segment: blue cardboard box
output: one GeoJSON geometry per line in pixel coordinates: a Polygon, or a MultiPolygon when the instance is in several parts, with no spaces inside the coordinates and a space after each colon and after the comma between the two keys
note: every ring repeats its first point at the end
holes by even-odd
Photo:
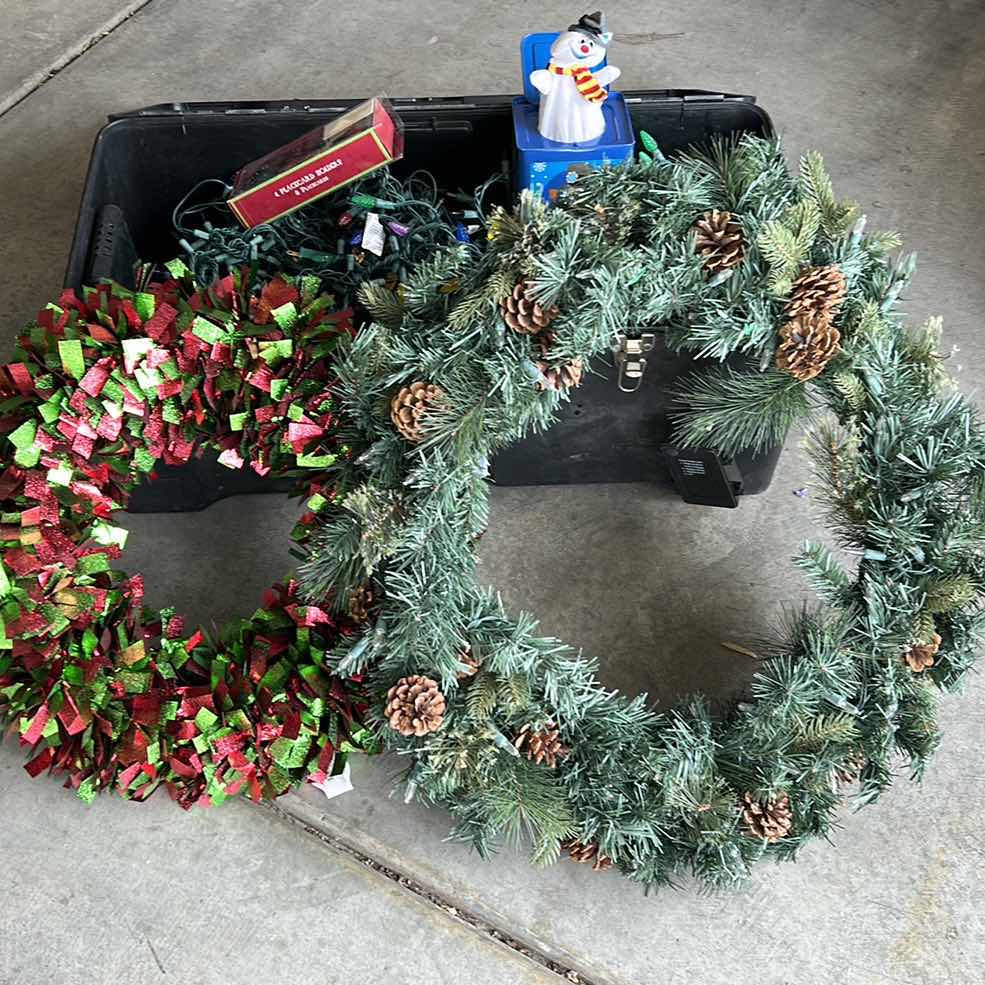
{"type": "Polygon", "coordinates": [[[546,67],[550,59],[550,47],[558,36],[557,32],[543,32],[525,36],[521,43],[521,64],[523,73],[524,95],[513,100],[513,117],[517,154],[516,180],[519,188],[528,188],[552,202],[565,187],[575,183],[580,176],[602,166],[619,163],[632,157],[635,140],[630,114],[621,93],[611,91],[602,108],[606,124],[605,133],[596,140],[578,144],[560,143],[542,138],[537,128],[540,94],[528,79],[532,71],[546,67]]]}

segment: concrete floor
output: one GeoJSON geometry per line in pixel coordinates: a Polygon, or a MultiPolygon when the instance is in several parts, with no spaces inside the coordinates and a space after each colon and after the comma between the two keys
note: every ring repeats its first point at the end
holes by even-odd
{"type": "MultiPolygon", "coordinates": [[[[930,776],[919,788],[902,782],[877,806],[844,818],[835,846],[812,846],[795,866],[762,870],[745,892],[726,897],[663,893],[648,901],[621,879],[566,865],[535,873],[509,851],[489,865],[444,840],[445,818],[386,798],[397,763],[381,759],[354,764],[356,792],[328,803],[312,790],[282,803],[309,826],[416,881],[438,896],[597,983],[961,985],[985,981],[985,923],[982,916],[985,716],[979,681],[945,706],[945,739],[930,776]]],[[[272,815],[242,804],[187,817],[163,800],[139,808],[107,798],[87,810],[54,782],[28,780],[14,744],[0,747],[0,794],[8,884],[0,905],[0,982],[194,981],[541,982],[559,978],[272,815]]],[[[581,11],[564,4],[480,3],[261,3],[256,0],[46,3],[0,2],[0,109],[20,100],[0,118],[0,286],[8,338],[59,285],[91,142],[106,113],[172,99],[362,96],[380,89],[399,95],[513,91],[518,87],[516,45],[521,32],[564,25],[581,11]],[[67,61],[68,65],[39,87],[36,79],[67,61]]],[[[906,305],[915,319],[943,313],[967,390],[979,386],[985,346],[978,331],[985,284],[985,252],[978,245],[985,215],[985,137],[978,106],[985,81],[985,13],[980,2],[697,0],[678,10],[624,2],[607,10],[615,31],[637,35],[611,52],[625,88],[694,87],[755,93],[785,134],[792,155],[811,145],[823,149],[841,192],[862,202],[874,226],[895,226],[921,255],[921,268],[906,305]],[[683,35],[655,42],[648,33],[683,35]]],[[[809,501],[791,495],[807,478],[793,435],[771,490],[731,511],[701,510],[640,485],[496,490],[492,528],[483,542],[483,572],[511,603],[536,610],[545,629],[600,655],[608,683],[664,701],[696,688],[721,698],[743,684],[754,668],[717,644],[756,631],[805,590],[786,559],[804,536],[818,536],[809,501]]],[[[194,618],[223,618],[252,609],[262,588],[286,569],[291,507],[277,496],[230,499],[200,514],[131,517],[127,567],[146,573],[149,601],[173,601],[194,618]]]]}

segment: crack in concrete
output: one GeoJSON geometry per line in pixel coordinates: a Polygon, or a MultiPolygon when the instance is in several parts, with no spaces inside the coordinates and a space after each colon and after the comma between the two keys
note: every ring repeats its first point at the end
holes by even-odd
{"type": "Polygon", "coordinates": [[[167,975],[163,964],[154,946],[149,938],[145,938],[145,941],[152,954],[155,961],[162,975],[167,975]]]}
{"type": "Polygon", "coordinates": [[[40,69],[16,88],[0,98],[0,119],[5,115],[36,92],[44,85],[84,55],[152,2],[154,0],[132,0],[98,28],[69,46],[58,58],[40,69]]]}
{"type": "Polygon", "coordinates": [[[485,919],[427,888],[415,880],[334,835],[329,834],[286,811],[275,803],[263,802],[260,806],[317,839],[333,850],[354,860],[371,869],[434,908],[441,910],[448,918],[464,924],[488,940],[493,941],[523,956],[534,963],[558,976],[562,981],[576,985],[612,985],[608,981],[587,977],[580,971],[556,960],[490,923],[485,919]]]}

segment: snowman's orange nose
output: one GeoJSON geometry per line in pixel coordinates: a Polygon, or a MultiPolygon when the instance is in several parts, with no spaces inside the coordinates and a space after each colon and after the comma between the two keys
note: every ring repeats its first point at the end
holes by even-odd
{"type": "Polygon", "coordinates": [[[589,51],[589,47],[586,45],[582,45],[580,50],[583,54],[587,54],[589,51]]]}

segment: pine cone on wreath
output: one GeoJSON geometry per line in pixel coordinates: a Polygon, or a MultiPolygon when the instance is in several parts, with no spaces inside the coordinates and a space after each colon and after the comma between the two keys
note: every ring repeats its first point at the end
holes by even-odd
{"type": "Polygon", "coordinates": [[[583,375],[583,360],[578,357],[571,361],[554,367],[544,360],[538,360],[536,364],[542,375],[543,379],[537,382],[537,387],[542,390],[552,389],[561,390],[580,386],[583,375]]]}
{"type": "Polygon", "coordinates": [[[348,612],[353,621],[359,624],[364,624],[369,621],[378,602],[370,582],[365,582],[350,593],[348,604],[348,612]]]}
{"type": "Polygon", "coordinates": [[[564,758],[570,753],[570,749],[564,745],[561,740],[559,731],[555,723],[548,721],[541,730],[534,730],[529,723],[522,727],[513,744],[518,751],[525,749],[528,760],[534,761],[538,765],[545,764],[552,769],[556,766],[558,758],[564,758]]]}
{"type": "Polygon", "coordinates": [[[713,210],[703,214],[695,223],[693,228],[696,232],[695,250],[701,256],[703,265],[707,272],[712,275],[734,267],[744,260],[745,244],[741,226],[728,211],[713,210]]]}
{"type": "Polygon", "coordinates": [[[458,658],[460,663],[465,665],[465,669],[459,671],[455,674],[458,680],[463,681],[474,676],[480,669],[480,661],[473,655],[471,646],[466,646],[464,650],[460,653],[458,658]]]}
{"type": "Polygon", "coordinates": [[[538,381],[537,386],[540,390],[552,389],[559,390],[580,386],[583,375],[583,360],[579,357],[560,365],[553,365],[549,362],[552,346],[556,338],[555,333],[549,330],[539,334],[536,340],[542,357],[536,363],[538,369],[542,375],[543,379],[538,381]]]}
{"type": "Polygon", "coordinates": [[[846,291],[846,281],[844,275],[837,265],[828,265],[810,268],[794,280],[790,296],[785,309],[786,316],[791,320],[800,316],[813,314],[826,315],[830,320],[834,317],[843,302],[846,291]]]}
{"type": "Polygon", "coordinates": [[[562,847],[566,850],[573,861],[583,864],[592,864],[593,871],[602,871],[612,867],[612,860],[599,850],[597,843],[585,843],[575,840],[570,840],[564,843],[562,847]]]}
{"type": "Polygon", "coordinates": [[[860,750],[856,750],[850,754],[844,763],[835,770],[835,778],[839,784],[850,784],[858,781],[868,761],[864,753],[860,750]]]}
{"type": "Polygon", "coordinates": [[[391,400],[391,419],[394,425],[406,440],[417,444],[422,438],[421,424],[423,418],[444,396],[443,390],[435,384],[419,381],[400,389],[391,400]]]}
{"type": "Polygon", "coordinates": [[[446,704],[437,682],[430,678],[419,675],[412,675],[400,679],[388,692],[385,713],[391,728],[405,736],[422,736],[439,729],[443,722],[446,704]]]}
{"type": "Polygon", "coordinates": [[[943,638],[938,633],[934,632],[927,643],[913,643],[904,654],[904,659],[914,673],[920,673],[934,665],[936,656],[943,638]]]}
{"type": "Polygon", "coordinates": [[[559,309],[555,306],[544,308],[531,297],[532,280],[521,280],[515,285],[511,294],[501,301],[502,318],[511,329],[521,334],[534,335],[544,330],[559,315],[559,309]]]}
{"type": "Polygon", "coordinates": [[[776,356],[776,366],[804,383],[819,375],[839,350],[840,334],[827,315],[813,313],[805,313],[795,317],[784,324],[779,333],[781,341],[776,356]]]}
{"type": "Polygon", "coordinates": [[[778,842],[791,832],[793,820],[788,794],[783,794],[775,799],[762,802],[756,799],[752,794],[747,792],[743,798],[742,817],[749,835],[764,839],[771,844],[778,842]]]}

